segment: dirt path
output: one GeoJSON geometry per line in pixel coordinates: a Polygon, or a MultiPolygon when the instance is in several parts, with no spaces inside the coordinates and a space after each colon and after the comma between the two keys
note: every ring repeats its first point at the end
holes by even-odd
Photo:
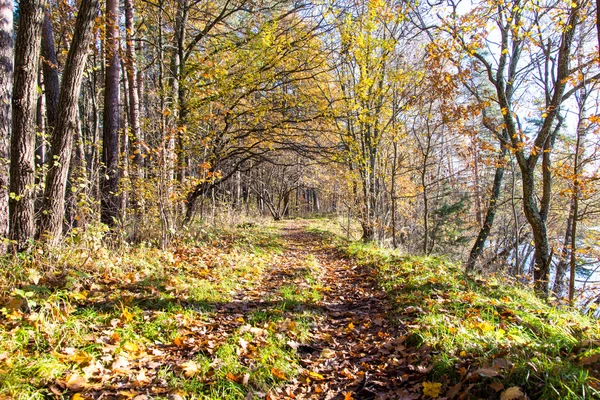
{"type": "MultiPolygon", "coordinates": [[[[333,247],[320,234],[308,232],[302,222],[291,222],[281,229],[282,253],[270,256],[259,283],[240,283],[237,293],[226,301],[198,303],[181,296],[165,301],[139,299],[137,305],[143,310],[143,317],[151,322],[171,305],[198,312],[199,318],[184,319],[180,314],[173,317],[178,337],[171,343],[147,342],[143,349],[136,348],[111,356],[119,346],[108,327],[103,327],[103,336],[95,338],[109,358],[106,363],[94,362],[88,368],[91,379],[100,382],[85,390],[89,398],[100,399],[121,398],[124,390],[132,397],[143,395],[138,400],[163,395],[173,395],[173,386],[160,376],[159,370],[166,370],[179,377],[185,393],[213,399],[224,398],[268,399],[419,399],[423,391],[421,384],[428,370],[430,353],[425,349],[417,351],[406,346],[405,330],[400,322],[390,320],[391,309],[384,292],[377,287],[374,270],[358,265],[333,247]],[[282,372],[271,356],[261,367],[262,350],[274,336],[285,340],[275,346],[283,346],[287,350],[278,354],[296,353],[300,359],[301,373],[290,379],[293,371],[282,372]],[[229,370],[244,372],[223,372],[223,347],[234,348],[231,358],[236,365],[229,370]],[[263,384],[253,381],[262,368],[263,384]],[[202,358],[208,365],[204,368],[197,362],[202,358]],[[274,386],[268,394],[265,387],[274,386]],[[198,387],[191,386],[195,379],[198,387]]],[[[133,317],[125,315],[114,323],[124,329],[133,317]]],[[[68,382],[61,382],[62,387],[70,388],[68,382]]],[[[286,365],[294,365],[290,358],[286,365]]]]}
{"type": "Polygon", "coordinates": [[[283,231],[282,238],[286,244],[285,257],[290,259],[281,265],[288,265],[287,271],[270,271],[279,275],[276,279],[267,278],[264,287],[267,291],[277,279],[286,280],[285,276],[295,276],[295,267],[300,259],[312,256],[316,258],[320,270],[319,283],[323,287],[321,299],[315,304],[318,309],[316,320],[311,329],[311,341],[297,348],[302,366],[306,369],[305,373],[291,384],[281,390],[280,394],[287,397],[329,399],[337,398],[354,399],[420,399],[420,383],[428,371],[430,353],[425,349],[418,351],[405,346],[405,330],[399,322],[388,320],[391,310],[385,294],[377,285],[374,271],[360,266],[327,243],[320,235],[306,232],[305,226],[290,223],[283,231]]]}

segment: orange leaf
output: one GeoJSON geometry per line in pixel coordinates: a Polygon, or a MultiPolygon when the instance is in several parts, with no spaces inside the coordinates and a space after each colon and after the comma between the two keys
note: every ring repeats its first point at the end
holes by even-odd
{"type": "Polygon", "coordinates": [[[278,378],[278,379],[285,380],[287,379],[286,375],[281,371],[275,368],[271,368],[271,372],[274,376],[278,378]]]}

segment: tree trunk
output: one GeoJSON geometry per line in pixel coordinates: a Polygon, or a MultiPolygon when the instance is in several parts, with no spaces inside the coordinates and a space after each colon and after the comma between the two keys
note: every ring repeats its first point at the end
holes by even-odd
{"type": "Polygon", "coordinates": [[[118,147],[119,143],[118,135],[119,127],[119,79],[120,75],[119,66],[119,33],[118,29],[119,9],[119,0],[106,0],[106,34],[105,49],[106,65],[103,122],[103,148],[102,159],[103,167],[100,174],[101,206],[101,222],[113,227],[120,216],[120,200],[118,195],[119,183],[118,147]]]}
{"type": "Polygon", "coordinates": [[[467,273],[471,273],[474,268],[476,262],[483,252],[485,245],[485,243],[490,233],[494,221],[501,189],[504,172],[504,159],[507,151],[505,146],[502,146],[501,153],[498,158],[492,190],[484,222],[480,230],[476,240],[470,252],[468,260],[465,269],[467,273]]]}
{"type": "Polygon", "coordinates": [[[141,218],[141,203],[140,194],[137,187],[141,182],[143,171],[143,152],[140,122],[139,99],[136,62],[135,58],[134,37],[135,32],[133,0],[125,0],[126,45],[126,58],[125,62],[127,77],[129,96],[128,94],[129,106],[129,123],[133,140],[133,168],[131,168],[131,177],[132,183],[131,187],[133,214],[133,241],[137,240],[139,227],[139,222],[141,218]]]}
{"type": "Polygon", "coordinates": [[[530,225],[534,240],[535,248],[534,257],[535,261],[534,270],[534,289],[545,298],[548,294],[548,285],[550,265],[550,251],[546,224],[538,208],[536,195],[535,192],[534,173],[533,169],[522,169],[523,191],[523,203],[525,215],[530,225]]]}
{"type": "MultiPolygon", "coordinates": [[[[46,129],[44,113],[45,106],[44,101],[44,95],[39,95],[37,100],[36,121],[37,127],[35,161],[36,159],[36,170],[41,172],[46,160],[46,152],[45,133],[46,129]]],[[[43,68],[40,68],[38,75],[38,82],[43,82],[43,68]]],[[[36,185],[42,178],[39,173],[36,176],[36,185]]]]}
{"type": "Polygon", "coordinates": [[[46,113],[48,133],[51,134],[56,125],[58,111],[59,97],[59,86],[58,63],[55,47],[52,20],[51,19],[51,10],[48,8],[44,14],[44,20],[42,28],[42,44],[41,52],[43,59],[42,66],[44,83],[46,107],[46,113]]]}
{"type": "Polygon", "coordinates": [[[560,259],[557,265],[555,279],[553,289],[554,294],[559,298],[562,296],[565,291],[565,281],[567,272],[569,265],[569,258],[571,243],[573,223],[575,207],[575,199],[573,194],[571,199],[567,221],[564,240],[560,256],[560,259]]]}
{"type": "Polygon", "coordinates": [[[13,86],[13,64],[14,54],[13,31],[13,0],[0,0],[0,255],[5,253],[7,249],[4,239],[8,237],[9,221],[8,207],[9,199],[9,154],[12,123],[12,106],[11,101],[13,86]]]}
{"type": "Polygon", "coordinates": [[[47,175],[40,224],[40,234],[47,234],[52,243],[56,243],[62,237],[63,222],[65,207],[65,193],[73,144],[73,138],[77,129],[78,105],[80,90],[90,44],[92,44],[94,20],[98,12],[98,0],[82,0],[77,17],[74,34],[65,65],[65,70],[63,74],[56,125],[52,133],[50,158],[52,162],[47,175]]]}
{"type": "Polygon", "coordinates": [[[35,149],[36,136],[35,115],[38,92],[37,87],[41,37],[45,4],[45,0],[22,0],[19,5],[20,16],[18,33],[15,46],[14,87],[12,103],[13,109],[12,118],[13,130],[11,140],[10,191],[16,195],[9,200],[10,226],[10,238],[16,242],[18,252],[25,249],[35,233],[34,216],[35,149]]]}

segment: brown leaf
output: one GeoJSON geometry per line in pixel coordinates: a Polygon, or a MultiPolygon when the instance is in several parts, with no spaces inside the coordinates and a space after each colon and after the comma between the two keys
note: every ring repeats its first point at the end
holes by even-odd
{"type": "Polygon", "coordinates": [[[113,363],[111,367],[112,370],[125,370],[129,369],[129,361],[126,357],[120,356],[113,362],[113,363]]]}
{"type": "Polygon", "coordinates": [[[229,372],[228,374],[227,372],[226,379],[236,383],[241,383],[243,379],[244,378],[240,375],[234,375],[233,373],[229,372]]]}
{"type": "Polygon", "coordinates": [[[499,391],[504,389],[504,385],[500,382],[493,382],[488,385],[488,386],[494,390],[495,392],[499,392],[499,391]]]}
{"type": "Polygon", "coordinates": [[[592,364],[600,360],[600,353],[596,353],[588,357],[583,358],[580,360],[580,364],[583,366],[592,364]]]}
{"type": "Polygon", "coordinates": [[[462,386],[462,383],[459,382],[459,383],[449,388],[448,392],[447,390],[446,397],[448,398],[452,398],[456,396],[459,392],[462,386]]]}
{"type": "Polygon", "coordinates": [[[510,387],[501,394],[500,399],[501,400],[525,400],[528,398],[527,397],[522,391],[519,387],[510,387]]]}
{"type": "Polygon", "coordinates": [[[80,391],[84,389],[86,385],[86,381],[84,377],[76,373],[74,373],[69,376],[66,380],[66,387],[70,390],[76,392],[76,391],[80,391]]]}

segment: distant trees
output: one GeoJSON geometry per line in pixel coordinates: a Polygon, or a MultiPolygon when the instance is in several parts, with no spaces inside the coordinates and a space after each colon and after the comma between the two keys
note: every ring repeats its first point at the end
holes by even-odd
{"type": "Polygon", "coordinates": [[[464,15],[453,14],[454,19],[443,28],[468,55],[476,68],[482,68],[483,74],[492,86],[493,94],[487,93],[486,100],[494,104],[502,115],[502,124],[499,130],[506,130],[506,136],[497,135],[502,146],[510,146],[518,164],[522,180],[523,209],[531,229],[535,244],[535,256],[534,279],[537,291],[548,296],[551,261],[551,249],[547,227],[547,222],[550,208],[552,177],[551,155],[556,138],[565,117],[561,109],[562,104],[572,94],[567,89],[571,75],[584,64],[579,63],[574,69],[571,65],[576,31],[580,29],[586,7],[585,2],[556,2],[544,4],[544,8],[532,3],[517,0],[496,6],[480,5],[464,15]],[[531,100],[522,97],[521,91],[529,89],[522,84],[529,81],[527,76],[535,81],[540,95],[533,101],[534,109],[538,109],[539,123],[534,126],[521,116],[531,100]],[[487,27],[480,22],[484,18],[492,18],[500,36],[499,45],[493,46],[487,39],[490,33],[487,27]],[[536,175],[539,161],[542,165],[541,178],[536,175]],[[555,19],[550,18],[547,12],[554,13],[555,19]]]}

